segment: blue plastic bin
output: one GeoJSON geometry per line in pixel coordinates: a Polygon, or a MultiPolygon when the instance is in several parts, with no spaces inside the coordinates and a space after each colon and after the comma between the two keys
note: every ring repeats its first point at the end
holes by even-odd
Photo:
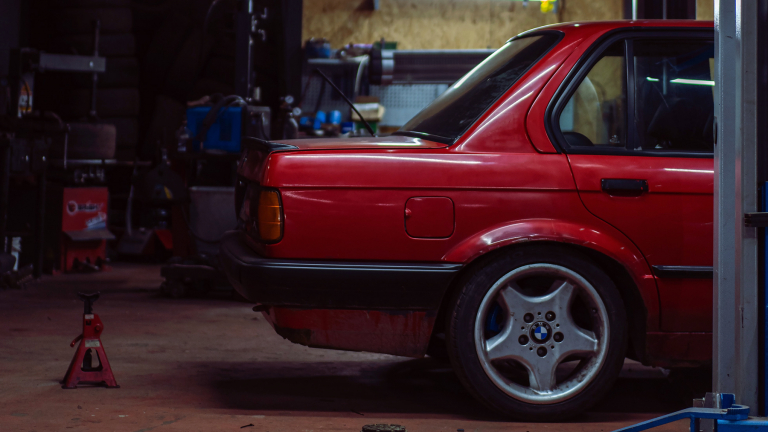
{"type": "MultiPolygon", "coordinates": [[[[220,150],[228,152],[239,153],[241,148],[242,118],[242,107],[230,107],[221,110],[218,117],[208,130],[205,141],[203,143],[203,149],[208,150],[220,150]]],[[[187,127],[190,132],[190,137],[196,142],[198,142],[198,135],[201,123],[212,107],[193,107],[187,109],[186,113],[187,117],[187,127]]]]}

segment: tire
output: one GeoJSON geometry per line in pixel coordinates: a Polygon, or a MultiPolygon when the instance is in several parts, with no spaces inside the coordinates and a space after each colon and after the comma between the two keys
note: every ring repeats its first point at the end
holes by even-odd
{"type": "Polygon", "coordinates": [[[134,161],[136,157],[136,147],[128,147],[120,148],[116,148],[116,149],[114,158],[119,161],[134,161]]]}
{"type": "Polygon", "coordinates": [[[106,59],[106,71],[98,76],[98,89],[110,88],[138,87],[139,83],[139,67],[138,60],[134,57],[112,57],[106,59]]]}
{"type": "MultiPolygon", "coordinates": [[[[134,88],[101,89],[100,87],[97,91],[97,115],[102,118],[117,117],[136,117],[139,113],[139,90],[134,88]]],[[[63,97],[57,98],[54,109],[62,118],[71,120],[81,118],[87,116],[90,110],[91,100],[91,89],[75,89],[68,92],[62,92],[63,97]]]]}
{"type": "Polygon", "coordinates": [[[186,104],[164,95],[159,95],[155,100],[154,111],[148,128],[143,140],[144,146],[142,150],[138,152],[140,157],[147,159],[154,158],[159,144],[170,139],[174,139],[176,131],[180,128],[186,113],[186,104]]]}
{"type": "Polygon", "coordinates": [[[623,301],[614,283],[601,269],[585,256],[560,247],[534,245],[494,255],[461,278],[447,317],[447,342],[449,358],[460,380],[472,395],[492,409],[504,415],[526,421],[558,421],[582,412],[599,401],[612,386],[622,367],[626,350],[626,319],[623,301]],[[573,355],[582,358],[568,375],[562,368],[573,365],[573,355]]]}
{"type": "Polygon", "coordinates": [[[93,8],[131,8],[131,0],[47,0],[40,3],[45,3],[51,7],[63,7],[86,8],[84,7],[93,8]]]}
{"type": "MultiPolygon", "coordinates": [[[[100,35],[99,44],[99,55],[105,57],[130,57],[136,55],[136,43],[133,34],[116,34],[100,35]]],[[[55,52],[70,54],[84,55],[88,56],[93,54],[93,35],[74,35],[70,36],[62,36],[51,42],[51,49],[55,52]]],[[[107,70],[109,71],[110,65],[108,59],[108,65],[107,70]]]]}
{"type": "Polygon", "coordinates": [[[219,93],[226,96],[234,93],[234,88],[233,84],[227,84],[208,79],[201,79],[196,82],[188,99],[193,101],[201,98],[204,96],[210,95],[215,93],[219,93]]]}
{"type": "MultiPolygon", "coordinates": [[[[119,58],[120,57],[106,58],[106,72],[98,74],[98,90],[114,88],[125,88],[138,87],[139,83],[139,67],[137,59],[133,57],[119,58]]],[[[89,74],[68,74],[69,82],[71,82],[73,87],[81,89],[92,89],[92,76],[89,74]]]]}
{"type": "MultiPolygon", "coordinates": [[[[116,146],[116,130],[114,125],[102,123],[69,123],[70,130],[67,142],[67,159],[110,159],[114,158],[116,146]]],[[[50,157],[56,159],[60,159],[64,157],[64,145],[61,143],[51,147],[50,152],[50,157]]]]}
{"type": "Polygon", "coordinates": [[[142,71],[142,78],[154,93],[160,93],[179,52],[182,48],[194,26],[190,19],[183,15],[173,15],[158,28],[153,37],[142,63],[144,67],[142,71]]]}
{"type": "Polygon", "coordinates": [[[201,74],[201,78],[208,79],[223,83],[234,83],[235,69],[235,60],[230,58],[216,56],[210,58],[201,74]]]}
{"type": "Polygon", "coordinates": [[[53,22],[55,34],[62,36],[67,35],[93,35],[93,21],[97,19],[101,21],[100,34],[124,34],[132,32],[132,12],[130,8],[66,8],[57,12],[57,17],[53,22]]]}
{"type": "Polygon", "coordinates": [[[230,59],[236,59],[235,41],[234,37],[231,35],[223,32],[215,37],[213,46],[211,52],[216,53],[216,56],[225,58],[230,59]]]}
{"type": "Polygon", "coordinates": [[[209,40],[204,48],[202,45],[202,32],[197,29],[193,29],[179,51],[174,62],[168,71],[167,78],[163,89],[163,93],[177,100],[185,100],[190,92],[196,80],[199,73],[199,67],[198,63],[201,59],[204,63],[212,45],[209,40]]]}
{"type": "Polygon", "coordinates": [[[99,120],[104,123],[114,125],[116,129],[116,144],[117,148],[124,148],[128,147],[135,148],[138,143],[138,122],[136,118],[129,117],[127,118],[103,118],[99,120]]]}

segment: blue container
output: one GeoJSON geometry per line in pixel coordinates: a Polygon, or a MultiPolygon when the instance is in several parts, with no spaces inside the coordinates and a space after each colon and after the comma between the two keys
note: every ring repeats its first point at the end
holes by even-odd
{"type": "Polygon", "coordinates": [[[329,123],[336,125],[339,125],[341,122],[341,112],[337,110],[334,110],[330,112],[330,118],[329,123]]]}
{"type": "Polygon", "coordinates": [[[321,129],[322,124],[326,123],[326,116],[325,112],[321,111],[318,111],[315,115],[315,121],[314,119],[313,129],[317,130],[321,129]]]}
{"type": "MultiPolygon", "coordinates": [[[[230,108],[221,109],[216,120],[207,131],[206,138],[203,143],[203,150],[220,150],[239,154],[241,147],[242,119],[242,107],[228,107],[230,108]]],[[[196,144],[200,141],[198,135],[203,120],[210,111],[211,107],[193,107],[187,109],[187,127],[190,132],[190,136],[196,144]]]]}
{"type": "Polygon", "coordinates": [[[306,58],[331,58],[331,46],[329,42],[325,39],[309,39],[305,44],[305,54],[306,58]]]}
{"type": "Polygon", "coordinates": [[[341,125],[341,134],[344,134],[352,132],[355,130],[355,123],[350,121],[348,122],[343,122],[341,125]]]}

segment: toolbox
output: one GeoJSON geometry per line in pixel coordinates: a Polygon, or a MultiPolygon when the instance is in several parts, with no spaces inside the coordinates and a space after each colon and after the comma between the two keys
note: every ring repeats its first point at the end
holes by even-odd
{"type": "Polygon", "coordinates": [[[46,254],[53,255],[50,261],[57,264],[57,270],[68,272],[75,270],[96,270],[103,269],[103,265],[106,261],[106,242],[116,238],[107,228],[107,214],[109,195],[107,187],[100,186],[94,187],[68,187],[54,186],[50,192],[50,207],[52,214],[49,229],[58,231],[45,237],[50,239],[46,254]]]}

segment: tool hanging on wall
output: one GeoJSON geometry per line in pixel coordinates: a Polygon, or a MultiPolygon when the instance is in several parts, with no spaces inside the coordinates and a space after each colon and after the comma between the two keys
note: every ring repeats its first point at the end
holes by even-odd
{"type": "Polygon", "coordinates": [[[100,292],[90,294],[78,293],[78,297],[84,301],[83,332],[70,343],[71,348],[80,340],[79,345],[62,383],[62,388],[69,389],[76,389],[79,382],[98,383],[103,383],[109,388],[119,388],[116,382],[101,341],[100,336],[103,331],[104,327],[98,315],[93,313],[92,304],[99,298],[100,292]],[[93,350],[96,354],[99,364],[95,368],[93,364],[93,350]]]}

